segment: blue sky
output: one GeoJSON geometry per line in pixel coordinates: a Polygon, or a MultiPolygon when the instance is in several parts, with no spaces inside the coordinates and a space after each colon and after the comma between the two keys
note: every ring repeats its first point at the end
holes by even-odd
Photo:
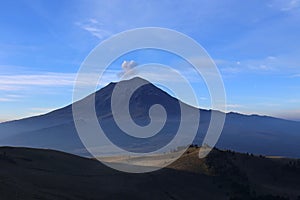
{"type": "MultiPolygon", "coordinates": [[[[228,111],[234,111],[248,114],[255,113],[265,115],[269,115],[296,120],[300,120],[300,17],[300,0],[286,0],[220,1],[216,0],[206,1],[155,1],[83,1],[55,0],[51,1],[33,0],[21,1],[1,1],[0,12],[0,121],[11,120],[43,113],[72,103],[72,91],[75,77],[80,65],[91,50],[102,41],[119,32],[134,28],[153,26],[169,28],[179,31],[191,37],[204,47],[216,63],[223,77],[227,95],[228,111]]],[[[145,52],[142,55],[138,53],[125,56],[116,61],[104,82],[114,81],[118,78],[117,73],[122,71],[121,65],[124,60],[133,60],[139,64],[143,64],[153,60],[162,61],[170,57],[153,56],[154,52],[145,52]],[[151,60],[147,56],[152,55],[151,60]]],[[[205,93],[200,95],[202,107],[210,107],[205,93]]]]}

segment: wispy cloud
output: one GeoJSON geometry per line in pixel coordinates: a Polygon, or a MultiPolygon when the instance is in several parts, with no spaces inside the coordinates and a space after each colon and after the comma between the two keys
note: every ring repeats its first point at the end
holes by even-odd
{"type": "Polygon", "coordinates": [[[291,1],[286,1],[286,3],[281,9],[281,11],[289,11],[300,7],[300,0],[289,0],[291,1]]]}
{"type": "Polygon", "coordinates": [[[89,32],[91,34],[96,37],[100,39],[102,39],[112,34],[112,33],[103,27],[105,26],[96,19],[92,18],[84,22],[77,22],[74,24],[78,26],[82,29],[89,32]]]}
{"type": "Polygon", "coordinates": [[[4,98],[0,97],[0,102],[8,102],[12,100],[8,98],[4,98]]]}
{"type": "MultiPolygon", "coordinates": [[[[31,74],[18,74],[0,75],[0,91],[5,93],[10,92],[14,92],[19,94],[19,91],[27,90],[28,91],[35,92],[39,88],[51,88],[49,89],[58,88],[70,88],[69,92],[76,84],[83,86],[88,86],[100,88],[104,86],[113,81],[118,81],[118,77],[117,74],[120,73],[120,70],[106,70],[105,75],[100,78],[98,74],[88,74],[84,75],[84,79],[81,79],[80,83],[76,78],[78,74],[76,73],[55,73],[49,72],[45,73],[35,72],[31,74]],[[90,81],[95,78],[101,80],[96,84],[90,81]]],[[[3,101],[13,98],[11,95],[10,98],[4,97],[6,98],[0,96],[3,101]]]]}
{"type": "Polygon", "coordinates": [[[23,96],[19,95],[2,95],[4,96],[0,96],[0,102],[12,102],[20,100],[23,96]]]}
{"type": "Polygon", "coordinates": [[[294,77],[297,77],[299,75],[299,60],[297,57],[289,56],[267,56],[267,57],[260,59],[256,59],[240,60],[236,61],[224,60],[220,60],[216,62],[218,66],[221,70],[223,72],[232,74],[236,73],[249,72],[261,72],[263,73],[268,72],[266,73],[278,72],[282,73],[283,71],[289,73],[295,73],[294,77]]]}
{"type": "Polygon", "coordinates": [[[287,12],[293,10],[294,10],[300,7],[300,0],[274,0],[270,3],[268,3],[268,7],[277,9],[283,12],[287,12]]]}
{"type": "Polygon", "coordinates": [[[21,90],[25,87],[18,85],[9,85],[5,84],[7,85],[0,85],[0,91],[14,91],[21,90]]]}
{"type": "Polygon", "coordinates": [[[74,82],[76,75],[75,73],[40,73],[36,74],[28,74],[6,75],[0,75],[0,90],[8,91],[24,89],[25,87],[32,86],[70,86],[74,84],[74,82]]]}

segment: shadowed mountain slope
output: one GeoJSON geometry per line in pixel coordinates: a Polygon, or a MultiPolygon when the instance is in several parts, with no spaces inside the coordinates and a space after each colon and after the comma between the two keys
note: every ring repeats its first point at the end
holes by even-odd
{"type": "MultiPolygon", "coordinates": [[[[264,116],[250,115],[250,116],[234,113],[227,113],[224,129],[217,145],[218,148],[225,149],[230,149],[235,151],[277,156],[296,157],[300,158],[300,147],[299,143],[300,139],[300,122],[291,121],[264,116]]],[[[79,138],[73,121],[72,110],[72,104],[44,115],[3,123],[0,124],[0,145],[5,146],[19,146],[56,149],[78,155],[89,156],[79,138]]],[[[180,116],[179,101],[147,81],[140,78],[134,78],[134,79],[118,82],[123,86],[129,90],[134,85],[138,83],[146,84],[135,91],[130,100],[130,113],[134,121],[140,125],[145,125],[150,122],[149,113],[150,106],[156,104],[160,104],[165,107],[168,115],[167,124],[162,130],[160,136],[151,138],[151,142],[159,146],[170,141],[176,132],[179,125],[180,116]]],[[[95,93],[95,107],[99,122],[110,138],[115,143],[122,145],[126,148],[135,150],[139,148],[151,150],[153,146],[149,145],[149,141],[136,140],[121,133],[116,125],[111,113],[111,96],[116,83],[111,83],[95,93]],[[133,143],[139,144],[134,146],[129,146],[133,143]]],[[[200,112],[201,119],[199,124],[199,128],[194,143],[202,144],[203,139],[210,121],[211,112],[215,111],[193,108],[185,104],[181,104],[185,107],[200,112]]],[[[84,104],[88,98],[92,98],[93,94],[75,103],[78,104],[84,104]]],[[[119,103],[123,102],[121,93],[119,103]]],[[[189,120],[193,123],[193,117],[189,120]]]]}

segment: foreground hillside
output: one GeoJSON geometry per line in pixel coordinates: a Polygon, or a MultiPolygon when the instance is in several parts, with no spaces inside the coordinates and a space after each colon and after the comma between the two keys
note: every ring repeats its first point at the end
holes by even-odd
{"type": "Polygon", "coordinates": [[[0,151],[0,200],[30,199],[101,199],[215,199],[300,199],[300,160],[295,160],[274,158],[274,159],[230,152],[215,150],[206,158],[201,160],[197,157],[198,149],[191,148],[177,161],[167,168],[152,173],[140,174],[129,174],[116,171],[106,167],[97,161],[51,150],[2,147],[0,151]]]}

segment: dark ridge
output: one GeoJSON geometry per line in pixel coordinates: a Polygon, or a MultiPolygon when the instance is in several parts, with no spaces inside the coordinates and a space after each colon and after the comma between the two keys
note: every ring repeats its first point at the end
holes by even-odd
{"type": "Polygon", "coordinates": [[[130,174],[117,171],[109,168],[97,161],[57,151],[25,148],[4,147],[0,148],[0,163],[1,167],[0,174],[1,179],[0,184],[1,200],[35,199],[58,200],[68,199],[72,200],[87,199],[167,199],[209,199],[213,200],[226,199],[236,199],[257,200],[266,199],[270,200],[283,199],[298,199],[300,194],[300,161],[292,159],[274,159],[248,154],[243,154],[230,151],[223,151],[215,149],[204,159],[198,159],[198,147],[193,146],[189,148],[181,158],[166,168],[155,172],[140,174],[130,174]]]}

